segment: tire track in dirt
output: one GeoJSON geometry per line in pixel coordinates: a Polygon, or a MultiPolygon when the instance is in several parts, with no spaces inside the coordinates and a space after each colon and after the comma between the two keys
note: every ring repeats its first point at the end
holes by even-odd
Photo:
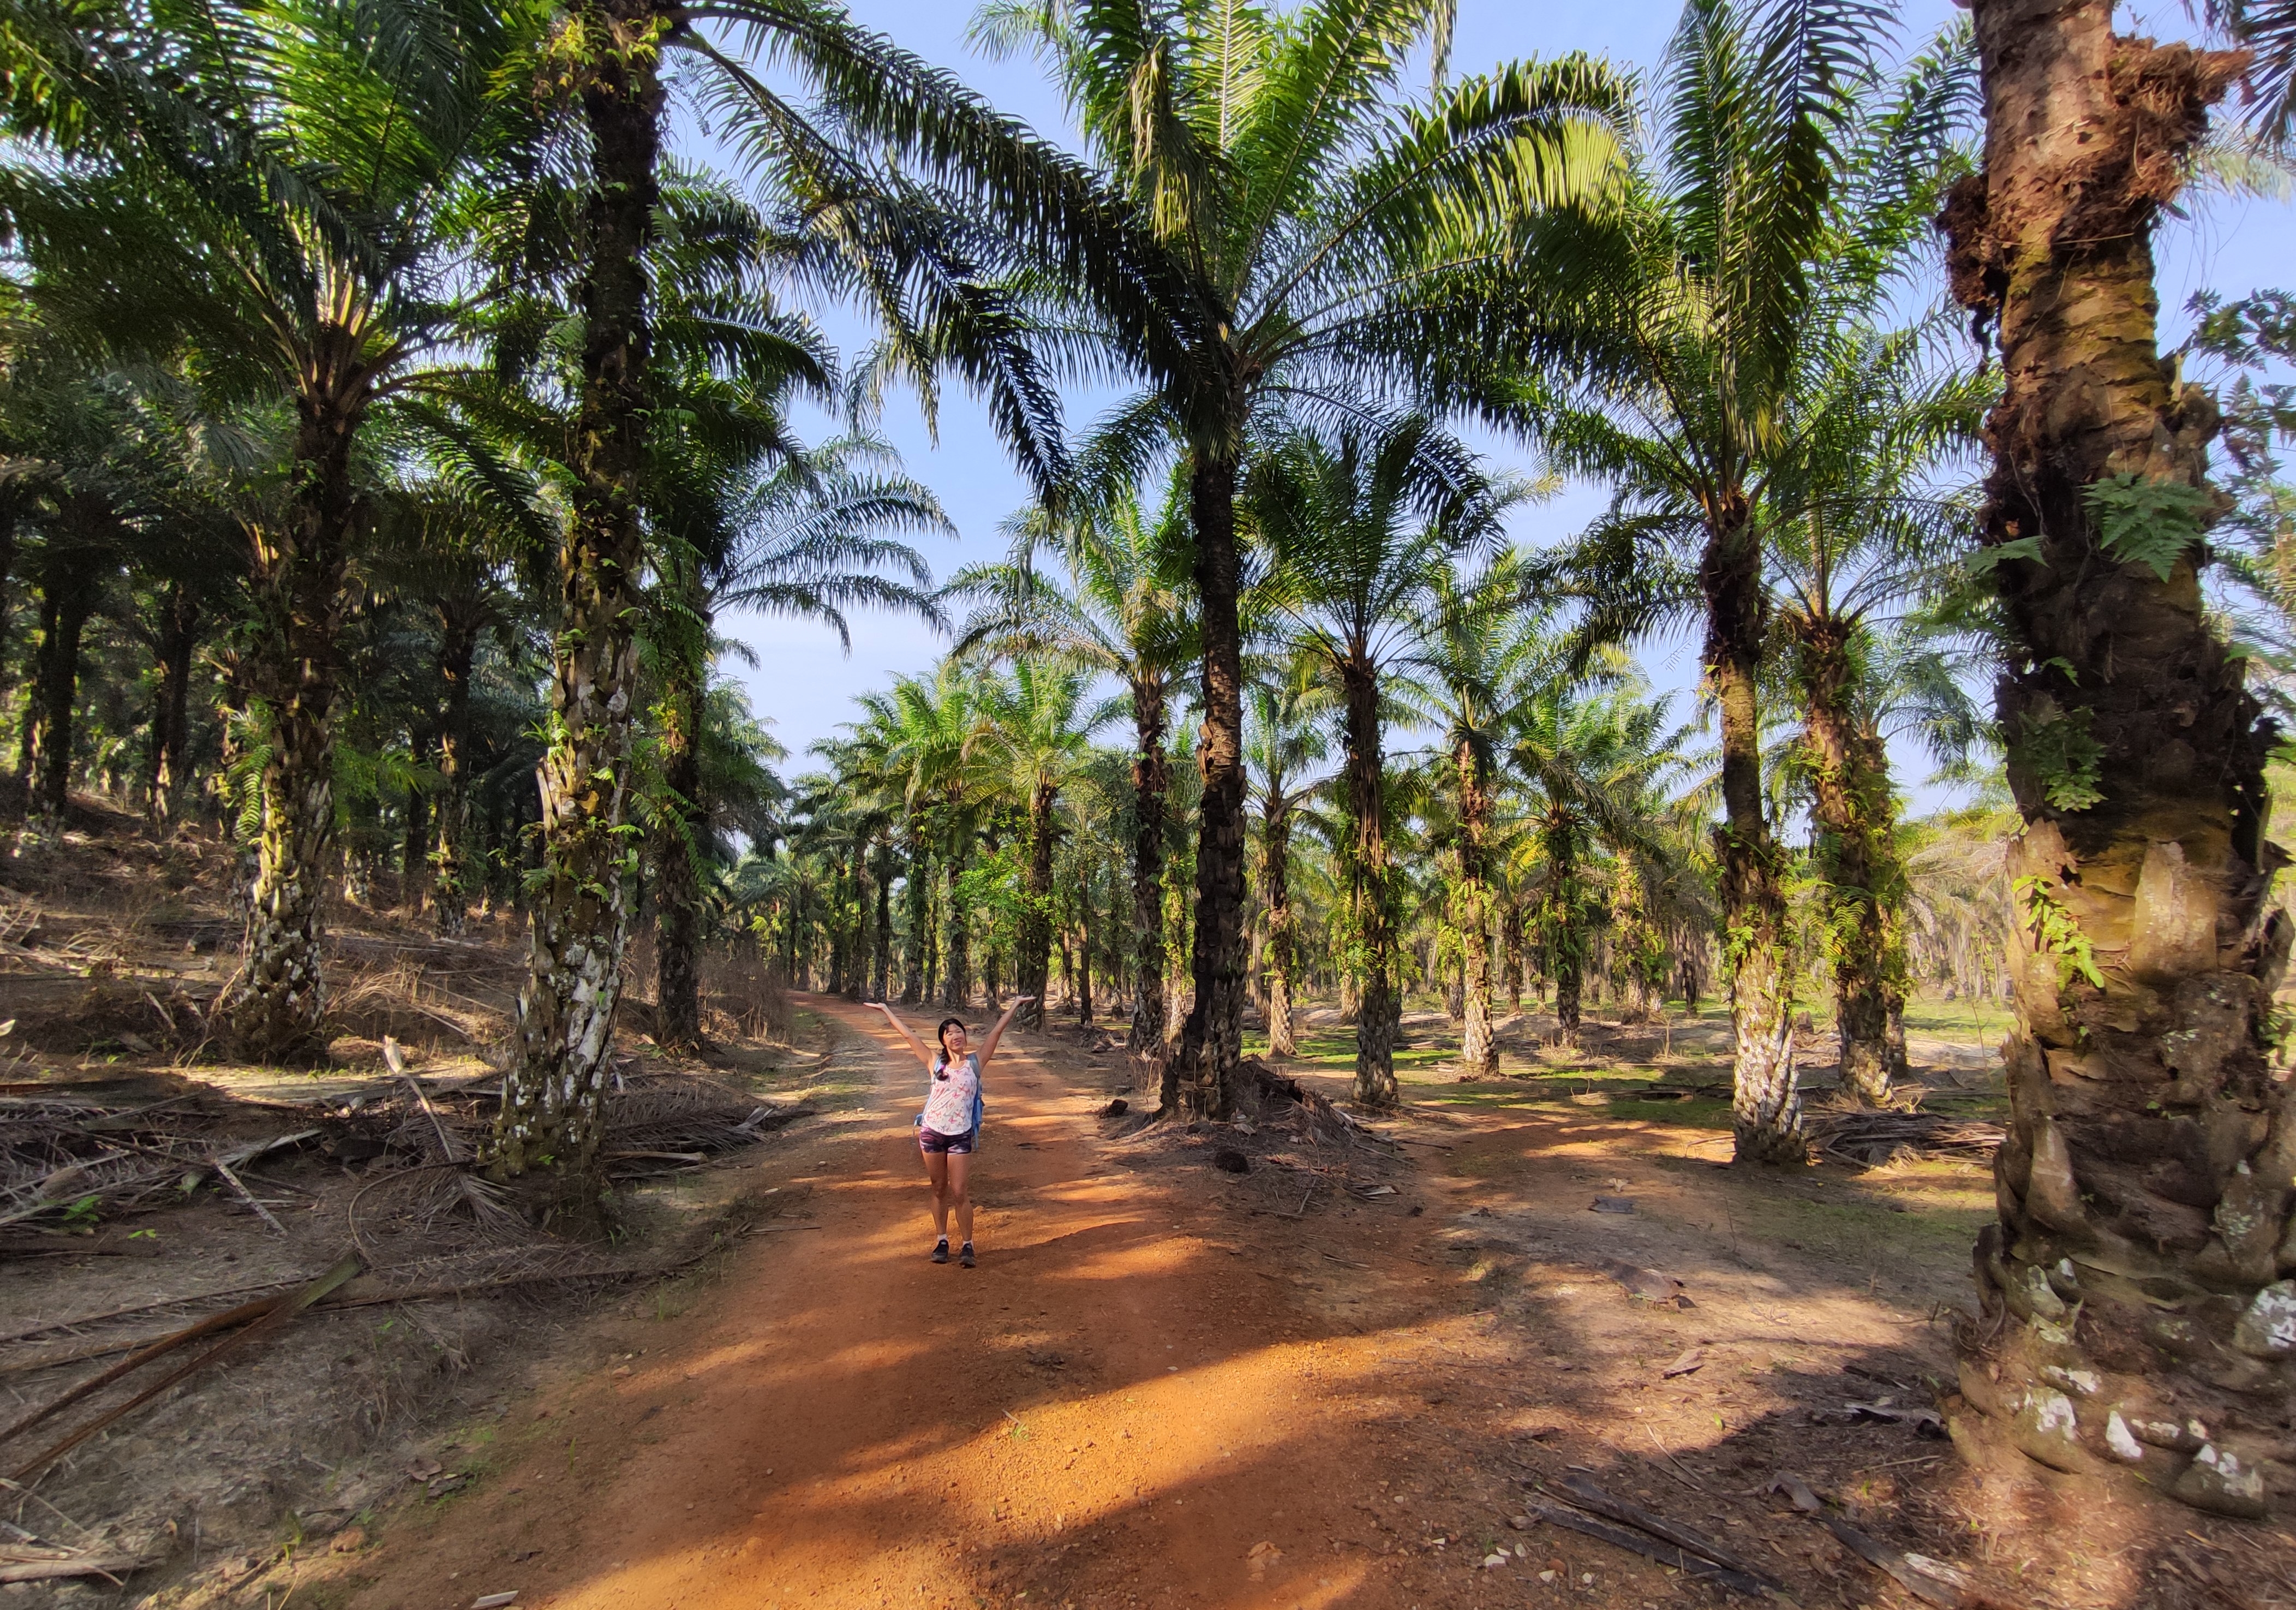
{"type": "Polygon", "coordinates": [[[806,1004],[875,1045],[876,1099],[838,1136],[800,1136],[785,1160],[820,1228],[758,1236],[734,1253],[726,1279],[630,1365],[573,1375],[505,1419],[507,1454],[475,1491],[429,1513],[402,1514],[357,1565],[357,1606],[442,1610],[516,1588],[521,1610],[883,1606],[966,1610],[987,1604],[1203,1604],[1289,1610],[1402,1602],[1407,1578],[1382,1558],[1399,1540],[1368,1518],[1402,1427],[1424,1406],[1395,1378],[1392,1343],[1310,1308],[1311,1279],[1267,1252],[1303,1237],[1346,1251],[1355,1276],[1326,1271],[1387,1314],[1429,1306],[1437,1280],[1406,1253],[1417,1231],[1396,1212],[1281,1229],[1225,1207],[1201,1170],[1139,1173],[1112,1162],[1092,1116],[1103,1096],[1012,1039],[990,1072],[986,1146],[974,1168],[980,1267],[932,1266],[925,1194],[910,1122],[922,1077],[872,1013],[819,998],[806,1004]]]}

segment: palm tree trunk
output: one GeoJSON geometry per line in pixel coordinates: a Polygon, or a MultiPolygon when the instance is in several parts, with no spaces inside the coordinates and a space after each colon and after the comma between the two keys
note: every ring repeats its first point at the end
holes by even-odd
{"type": "Polygon", "coordinates": [[[1585,961],[1584,901],[1578,890],[1573,826],[1566,818],[1550,821],[1543,834],[1546,868],[1546,887],[1542,896],[1538,924],[1548,971],[1556,987],[1555,1012],[1562,1044],[1577,1046],[1581,1024],[1581,995],[1585,961]]]}
{"type": "Polygon", "coordinates": [[[1078,966],[1078,1020],[1080,1028],[1090,1030],[1094,1023],[1093,970],[1095,952],[1093,919],[1095,915],[1088,883],[1083,891],[1079,905],[1078,966]]]}
{"type": "Polygon", "coordinates": [[[1018,993],[1037,998],[1023,1014],[1024,1026],[1041,1030],[1045,1018],[1052,938],[1053,863],[1056,788],[1039,781],[1029,801],[1029,859],[1016,963],[1018,993]]]}
{"type": "Polygon", "coordinates": [[[2284,1417],[2289,1355],[2296,1353],[2295,1085],[2276,1082],[2269,1064],[2273,994],[2289,955],[2290,925],[2272,899],[2264,772],[2274,734],[2210,618],[2190,546],[2169,562],[2166,578],[2106,548],[2089,489],[2116,474],[2202,490],[2214,407],[2156,359],[2151,227],[2241,58],[2113,37],[2111,0],[1976,0],[1975,22],[1987,103],[1986,169],[1956,187],[1946,213],[1955,294],[1998,329],[2005,390],[1990,421],[1986,543],[2038,538],[2038,560],[2008,557],[1994,573],[2020,655],[1997,685],[2010,780],[2026,826],[2008,851],[2020,917],[2015,1027],[2005,1051],[2012,1125],[1995,1167],[1999,1221],[1981,1232],[1975,1259],[1988,1322],[1959,1328],[1962,1399],[1948,1405],[1957,1442],[1981,1452],[1997,1429],[2028,1455],[2056,1468],[2124,1472],[2198,1508],[2242,1516],[2266,1513],[2263,1428],[2284,1417]]]}
{"type": "Polygon", "coordinates": [[[932,965],[928,949],[931,940],[930,859],[922,813],[913,812],[909,817],[906,887],[908,904],[908,931],[906,938],[902,1005],[914,1006],[931,995],[932,965]]]}
{"type": "Polygon", "coordinates": [[[891,948],[892,933],[890,889],[893,874],[893,848],[889,837],[879,840],[875,880],[875,911],[874,949],[870,999],[882,1002],[890,998],[891,948]]]}
{"type": "Polygon", "coordinates": [[[1511,1014],[1519,1016],[1522,1012],[1523,951],[1522,919],[1520,902],[1513,898],[1505,898],[1501,916],[1501,940],[1505,981],[1508,993],[1511,1014]]]}
{"type": "Polygon", "coordinates": [[[852,903],[848,890],[849,861],[841,856],[832,862],[830,878],[830,958],[825,993],[842,994],[850,992],[853,958],[848,923],[852,903]]]}
{"type": "Polygon", "coordinates": [[[19,741],[14,768],[12,808],[19,805],[27,815],[35,809],[33,783],[38,754],[41,721],[40,690],[49,653],[56,638],[62,596],[59,588],[42,584],[37,618],[37,645],[32,652],[30,675],[19,726],[19,741]]]}
{"type": "Polygon", "coordinates": [[[147,810],[153,823],[163,826],[172,820],[182,804],[182,790],[188,778],[188,697],[191,669],[202,614],[197,595],[179,582],[171,584],[160,605],[153,640],[156,677],[147,761],[147,810]]]}
{"type": "Polygon", "coordinates": [[[1199,759],[1201,778],[1192,972],[1194,995],[1175,1060],[1181,1097],[1194,1115],[1225,1119],[1234,1109],[1246,990],[1244,932],[1246,775],[1243,761],[1242,637],[1239,555],[1234,522],[1237,462],[1221,452],[1199,449],[1191,479],[1195,584],[1199,598],[1203,716],[1199,759]]]}
{"type": "Polygon", "coordinates": [[[51,834],[61,831],[68,801],[73,752],[78,682],[85,628],[97,601],[101,570],[87,554],[57,554],[48,567],[46,584],[56,598],[53,636],[42,645],[35,696],[38,727],[35,746],[37,776],[32,810],[51,834]]]}
{"type": "MultiPolygon", "coordinates": [[[[410,781],[403,797],[398,905],[409,916],[420,915],[429,896],[430,874],[429,853],[431,827],[430,803],[422,788],[410,781]]],[[[409,732],[409,758],[418,766],[425,760],[436,743],[435,734],[415,727],[409,732]]]]}
{"type": "Polygon", "coordinates": [[[646,0],[594,0],[583,8],[583,37],[600,41],[580,97],[595,170],[584,216],[586,263],[579,292],[585,336],[572,459],[572,521],[560,554],[561,612],[551,696],[551,740],[538,773],[543,811],[542,864],[532,883],[530,976],[521,999],[518,1055],[507,1073],[492,1149],[496,1172],[511,1179],[546,1167],[554,1171],[560,1205],[578,1225],[595,1219],[606,1065],[629,920],[629,874],[623,841],[644,548],[636,494],[644,472],[649,332],[645,259],[653,226],[662,94],[654,52],[658,10],[646,0]]]}
{"type": "Polygon", "coordinates": [[[1456,918],[1463,938],[1464,1016],[1461,1066],[1467,1072],[1486,1075],[1496,1072],[1498,1060],[1493,1031],[1488,835],[1491,803],[1480,758],[1471,743],[1461,743],[1455,760],[1460,782],[1459,890],[1456,918]]]}
{"type": "Polygon", "coordinates": [[[1884,1105],[1905,1068],[1901,1039],[1893,1054],[1890,1033],[1891,997],[1902,1001],[1905,960],[1897,920],[1906,890],[1895,850],[1895,815],[1884,757],[1862,730],[1853,706],[1853,676],[1847,630],[1838,621],[1801,620],[1796,622],[1798,673],[1805,710],[1805,739],[1813,768],[1813,814],[1818,828],[1815,848],[1836,993],[1841,1088],[1866,1105],[1884,1105]]]}
{"type": "Polygon", "coordinates": [[[655,1039],[664,1051],[693,1052],[701,1049],[699,968],[702,892],[694,866],[695,835],[700,826],[701,745],[708,629],[697,587],[687,587],[681,605],[689,612],[663,631],[662,689],[656,741],[666,800],[650,846],[657,916],[655,1039]]]}
{"type": "Polygon", "coordinates": [[[1289,892],[1289,845],[1292,828],[1290,803],[1279,795],[1271,795],[1263,817],[1264,895],[1267,907],[1267,942],[1269,1053],[1271,1059],[1289,1059],[1297,1054],[1293,1015],[1295,959],[1295,920],[1289,892]]]}
{"type": "Polygon", "coordinates": [[[1144,1071],[1152,1060],[1160,1085],[1161,1111],[1177,1107],[1178,1071],[1169,1055],[1166,1031],[1167,1004],[1163,986],[1167,961],[1163,919],[1164,842],[1168,783],[1167,689],[1160,680],[1136,679],[1131,688],[1136,741],[1130,771],[1136,805],[1132,869],[1136,990],[1128,1043],[1129,1053],[1144,1071]]]}
{"type": "Polygon", "coordinates": [[[945,862],[945,924],[943,1007],[949,1012],[961,1011],[969,1002],[972,983],[967,915],[961,901],[959,885],[964,868],[961,849],[951,850],[945,862]]]}
{"type": "Polygon", "coordinates": [[[1351,660],[1341,668],[1345,710],[1345,780],[1348,817],[1345,875],[1353,937],[1362,979],[1354,1091],[1357,1103],[1373,1107],[1394,1106],[1399,1096],[1392,1062],[1401,1008],[1394,985],[1395,937],[1384,833],[1383,764],[1376,673],[1369,665],[1351,660]]]}
{"type": "Polygon", "coordinates": [[[460,937],[465,931],[472,878],[467,859],[469,807],[470,683],[480,627],[474,613],[442,607],[442,635],[438,668],[445,694],[439,724],[438,760],[440,779],[431,850],[433,916],[438,932],[446,937],[460,937]]]}
{"type": "Polygon", "coordinates": [[[299,473],[296,494],[280,527],[253,528],[256,618],[244,668],[250,695],[267,711],[271,752],[259,781],[262,814],[240,972],[218,998],[217,1014],[228,1039],[243,1056],[273,1061],[316,1053],[324,1044],[320,1025],[325,1001],[321,955],[325,859],[333,828],[331,712],[337,673],[337,637],[357,502],[351,464],[352,445],[367,404],[366,377],[348,361],[300,398],[293,456],[299,473]]]}
{"type": "Polygon", "coordinates": [[[1800,1164],[1808,1160],[1791,1037],[1791,985],[1785,949],[1786,913],[1777,849],[1764,812],[1756,690],[1767,616],[1758,533],[1742,498],[1711,524],[1699,574],[1708,613],[1704,672],[1720,713],[1724,821],[1715,833],[1734,1037],[1734,1123],[1737,1160],[1800,1164]]]}

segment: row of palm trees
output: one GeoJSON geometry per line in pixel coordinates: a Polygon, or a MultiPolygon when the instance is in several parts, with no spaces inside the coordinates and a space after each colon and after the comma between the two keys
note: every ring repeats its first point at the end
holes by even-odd
{"type": "MultiPolygon", "coordinates": [[[[2243,73],[2284,128],[2289,20],[2275,4],[2202,8],[2259,53],[2117,39],[2107,1],[1974,0],[1972,25],[1892,70],[1892,20],[1869,0],[1689,0],[1666,61],[1646,80],[1583,56],[1454,76],[1447,0],[1326,0],[1279,12],[1200,0],[991,4],[976,37],[1033,56],[1066,98],[1078,148],[1049,143],[819,0],[15,0],[0,12],[9,291],[10,568],[38,593],[32,735],[21,749],[52,819],[83,753],[76,673],[107,591],[133,593],[155,684],[152,776],[189,765],[188,653],[222,670],[217,768],[244,782],[251,866],[243,962],[220,1025],[252,1055],[303,1055],[318,1036],[344,716],[365,711],[356,653],[381,640],[379,600],[441,652],[409,714],[452,727],[496,616],[524,628],[535,711],[530,966],[491,1166],[595,1212],[595,1151],[636,874],[668,899],[675,951],[700,884],[675,848],[703,835],[717,611],[930,604],[897,548],[936,521],[920,489],[892,484],[822,534],[800,519],[783,576],[740,581],[771,522],[777,483],[800,505],[842,496],[786,423],[800,397],[865,404],[895,382],[980,394],[1038,495],[1030,532],[1050,552],[1136,520],[1144,594],[1184,600],[1171,669],[1119,642],[1136,724],[1193,711],[1192,778],[1170,775],[1171,745],[1140,746],[1128,818],[1136,850],[1182,821],[1187,1006],[1169,1063],[1172,1100],[1225,1116],[1239,1096],[1242,1019],[1252,988],[1247,897],[1258,661],[1272,635],[1334,699],[1346,828],[1335,936],[1363,992],[1359,1074],[1382,1096],[1391,1032],[1398,867],[1385,741],[1429,645],[1530,600],[1570,601],[1557,637],[1573,687],[1619,643],[1675,622],[1701,637],[1716,722],[1718,967],[1734,1023],[1741,1157],[1799,1155],[1790,914],[1765,736],[1797,727],[1830,911],[1826,940],[1859,1080],[1885,1077],[1899,898],[1882,737],[1940,687],[1936,646],[1894,628],[1910,600],[1945,604],[1935,537],[1967,517],[1938,491],[1940,456],[1988,406],[1990,460],[1958,615],[2001,677],[1998,734],[2023,825],[2008,857],[2021,923],[2002,1234],[1987,1290],[2011,1307],[2097,1257],[2251,1294],[2274,1278],[2292,1194],[2275,1121],[2237,1148],[2185,1136],[2249,1136],[2266,1110],[2267,1006],[2285,948],[2273,924],[2263,774],[2271,730],[2202,587],[2217,408],[2156,362],[2150,232],[2193,171],[2210,107],[2243,73]],[[1567,551],[1541,557],[1505,607],[1461,604],[1489,586],[1493,532],[1521,491],[1494,482],[1451,434],[1464,419],[1604,483],[1611,515],[1567,551]],[[1997,371],[1925,362],[1927,327],[1891,327],[1935,218],[1954,296],[2003,358],[1997,371]],[[743,197],[662,153],[673,80],[747,164],[743,197]],[[849,296],[878,340],[843,370],[787,308],[792,292],[849,296]],[[1072,442],[1059,407],[1066,377],[1112,382],[1121,400],[1072,442]],[[450,609],[388,571],[476,578],[450,609]],[[2165,1086],[2176,1114],[2132,1141],[2124,1118],[2165,1086]],[[1981,167],[1962,148],[1974,68],[1984,123],[1981,167]]],[[[980,651],[1011,660],[1011,797],[1027,801],[992,853],[1019,867],[1015,967],[1042,979],[1062,705],[1090,698],[1080,664],[999,635],[1050,631],[1012,604],[980,651]]],[[[1480,686],[1446,743],[1462,951],[1488,944],[1496,768],[1532,775],[1480,686]]],[[[424,738],[441,778],[468,776],[463,730],[424,738]]],[[[2040,1392],[2040,1351],[1987,1373],[2040,1392]]]]}

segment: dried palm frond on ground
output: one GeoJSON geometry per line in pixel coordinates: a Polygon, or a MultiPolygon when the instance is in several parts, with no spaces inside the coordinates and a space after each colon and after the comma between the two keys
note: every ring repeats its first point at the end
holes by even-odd
{"type": "Polygon", "coordinates": [[[1835,1110],[1816,1111],[1808,1121],[1810,1143],[1821,1154],[1857,1165],[1875,1166],[1901,1161],[1949,1159],[1988,1162],[2004,1140],[2002,1127],[1986,1121],[1923,1110],[1835,1110]]]}

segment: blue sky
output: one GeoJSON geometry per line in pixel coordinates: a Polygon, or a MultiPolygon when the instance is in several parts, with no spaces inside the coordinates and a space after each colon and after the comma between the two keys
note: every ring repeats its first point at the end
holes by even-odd
{"type": "MultiPolygon", "coordinates": [[[[755,708],[792,752],[785,776],[809,768],[804,748],[852,719],[855,695],[889,684],[897,674],[927,672],[942,653],[943,642],[912,620],[857,616],[849,657],[828,628],[786,620],[737,618],[722,625],[756,656],[752,666],[728,660],[726,669],[748,683],[755,708]]],[[[908,470],[934,489],[961,532],[958,540],[929,539],[925,550],[938,577],[1004,551],[997,527],[1026,497],[1023,486],[980,409],[959,390],[944,394],[936,439],[908,398],[891,398],[882,428],[904,455],[908,470]]],[[[1678,12],[1671,0],[1560,4],[1549,0],[1461,0],[1454,64],[1464,72],[1505,59],[1586,50],[1644,68],[1659,60],[1678,12]]],[[[2188,222],[2169,221],[2158,243],[2165,342],[2182,338],[2184,302],[2195,289],[2214,288],[2230,295],[2296,281],[2296,209],[2260,201],[2207,198],[2188,222]]],[[[1031,62],[990,62],[964,43],[970,0],[850,0],[855,17],[955,73],[1000,106],[1048,133],[1065,134],[1066,117],[1031,62]]],[[[1568,536],[1601,505],[1600,491],[1582,485],[1521,514],[1517,539],[1534,546],[1568,536]]],[[[1693,643],[1649,645],[1644,661],[1660,686],[1686,690],[1695,678],[1693,643]]],[[[2190,28],[2182,4],[2168,1],[2122,10],[2121,29],[2177,37],[2190,28]]],[[[1929,37],[1955,15],[1948,0],[1905,0],[1901,36],[1910,46],[1929,37]]],[[[857,347],[866,333],[849,315],[821,309],[823,323],[839,342],[857,347]]],[[[1483,443],[1496,462],[1535,472],[1534,459],[1503,442],[1483,443]]],[[[682,118],[673,144],[695,157],[708,156],[709,144],[682,118]]],[[[1106,398],[1078,395],[1071,406],[1071,428],[1084,424],[1106,398]]]]}

